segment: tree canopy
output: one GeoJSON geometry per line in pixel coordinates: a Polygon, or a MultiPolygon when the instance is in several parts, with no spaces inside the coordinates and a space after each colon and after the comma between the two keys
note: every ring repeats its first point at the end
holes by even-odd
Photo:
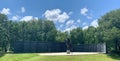
{"type": "Polygon", "coordinates": [[[48,20],[44,20],[38,19],[39,20],[33,19],[29,21],[16,21],[8,20],[6,15],[0,14],[0,50],[5,51],[8,49],[11,49],[10,44],[11,42],[18,41],[32,41],[49,42],[64,42],[66,38],[70,38],[70,39],[73,45],[74,44],[89,44],[104,43],[104,41],[107,45],[109,51],[117,50],[117,51],[119,50],[120,52],[120,9],[117,10],[116,10],[106,13],[105,15],[98,19],[99,23],[98,21],[99,27],[95,28],[91,26],[84,30],[81,28],[77,28],[70,31],[69,34],[66,32],[62,32],[57,30],[54,24],[54,22],[48,20]]]}
{"type": "Polygon", "coordinates": [[[116,10],[115,10],[108,13],[103,16],[99,19],[99,30],[101,31],[102,35],[102,40],[107,43],[108,47],[109,47],[108,50],[116,50],[114,49],[118,50],[119,49],[118,44],[120,41],[120,9],[116,10]]]}

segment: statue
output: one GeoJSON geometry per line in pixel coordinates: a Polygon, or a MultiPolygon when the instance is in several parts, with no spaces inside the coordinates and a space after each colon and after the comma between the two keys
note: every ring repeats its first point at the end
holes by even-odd
{"type": "Polygon", "coordinates": [[[70,54],[71,42],[69,38],[67,38],[66,41],[67,50],[67,54],[70,54]]]}

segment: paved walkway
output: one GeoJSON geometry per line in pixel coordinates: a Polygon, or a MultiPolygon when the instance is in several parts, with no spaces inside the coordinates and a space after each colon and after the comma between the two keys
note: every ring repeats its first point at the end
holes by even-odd
{"type": "Polygon", "coordinates": [[[69,54],[68,54],[65,52],[60,52],[56,53],[41,53],[38,55],[49,56],[54,56],[67,55],[83,55],[96,54],[101,54],[98,52],[72,52],[69,54]]]}

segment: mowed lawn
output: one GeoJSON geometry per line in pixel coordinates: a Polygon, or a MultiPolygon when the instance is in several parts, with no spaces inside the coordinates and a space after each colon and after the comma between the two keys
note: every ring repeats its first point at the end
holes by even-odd
{"type": "Polygon", "coordinates": [[[36,53],[28,53],[26,54],[7,54],[0,56],[0,61],[120,61],[120,56],[113,54],[114,55],[101,54],[87,55],[72,56],[41,56],[36,53]]]}

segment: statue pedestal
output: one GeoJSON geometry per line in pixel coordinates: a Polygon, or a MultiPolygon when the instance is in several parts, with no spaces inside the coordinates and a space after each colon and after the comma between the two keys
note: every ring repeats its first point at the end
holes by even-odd
{"type": "Polygon", "coordinates": [[[66,54],[70,54],[70,50],[65,51],[68,53],[66,54]]]}

